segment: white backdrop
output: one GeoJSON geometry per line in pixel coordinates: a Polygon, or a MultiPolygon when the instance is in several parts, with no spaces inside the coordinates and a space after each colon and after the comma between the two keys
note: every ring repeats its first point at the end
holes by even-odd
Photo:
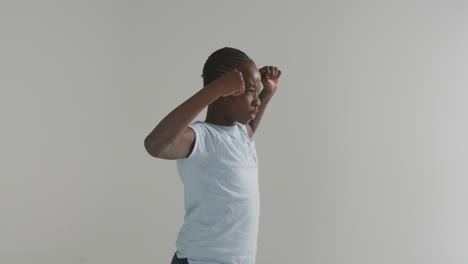
{"type": "Polygon", "coordinates": [[[176,235],[183,222],[183,186],[177,174],[175,162],[151,158],[144,150],[143,139],[168,112],[202,87],[202,67],[209,53],[228,45],[243,50],[261,66],[274,64],[283,71],[280,89],[271,102],[256,137],[260,166],[261,211],[257,263],[398,264],[455,264],[468,263],[468,178],[468,74],[468,7],[461,1],[230,1],[98,1],[4,1],[0,2],[0,111],[1,115],[0,218],[0,263],[11,264],[86,264],[169,263],[175,251],[176,235]]]}

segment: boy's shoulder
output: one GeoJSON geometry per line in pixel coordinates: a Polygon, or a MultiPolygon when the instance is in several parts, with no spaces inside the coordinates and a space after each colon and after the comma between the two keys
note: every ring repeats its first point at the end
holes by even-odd
{"type": "Polygon", "coordinates": [[[242,140],[250,140],[249,132],[246,126],[242,123],[236,122],[234,126],[223,126],[204,121],[196,121],[189,125],[195,132],[198,137],[215,141],[231,138],[233,137],[242,140]]]}
{"type": "Polygon", "coordinates": [[[248,133],[248,129],[247,129],[246,125],[242,124],[243,123],[236,122],[234,126],[227,126],[217,125],[209,122],[198,120],[189,125],[189,127],[194,127],[203,128],[207,130],[210,130],[218,132],[224,131],[227,132],[238,130],[242,130],[243,132],[248,133]]]}

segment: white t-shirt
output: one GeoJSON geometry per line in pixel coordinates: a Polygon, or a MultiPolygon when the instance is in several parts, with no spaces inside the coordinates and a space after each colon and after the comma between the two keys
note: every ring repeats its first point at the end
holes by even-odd
{"type": "Polygon", "coordinates": [[[233,126],[221,126],[201,121],[197,121],[189,126],[195,131],[196,136],[193,150],[189,157],[177,160],[177,168],[184,187],[185,216],[184,223],[179,232],[176,243],[178,258],[188,258],[189,264],[255,264],[257,247],[257,242],[260,207],[260,200],[258,184],[258,168],[255,141],[248,136],[245,125],[238,123],[233,126]]]}

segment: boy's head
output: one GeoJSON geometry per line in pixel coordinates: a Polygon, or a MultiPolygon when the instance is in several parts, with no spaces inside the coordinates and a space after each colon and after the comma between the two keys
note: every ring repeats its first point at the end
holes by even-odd
{"type": "Polygon", "coordinates": [[[212,114],[220,115],[221,121],[231,125],[234,121],[245,124],[256,117],[255,115],[261,102],[258,97],[261,85],[261,76],[259,71],[253,60],[248,57],[245,53],[237,49],[226,47],[216,51],[209,56],[203,68],[203,78],[205,86],[222,76],[227,72],[236,69],[242,73],[245,87],[245,94],[238,96],[221,97],[208,107],[208,111],[212,114]]]}
{"type": "Polygon", "coordinates": [[[202,75],[204,83],[203,87],[206,86],[213,81],[217,79],[227,72],[234,69],[236,65],[243,64],[254,64],[254,61],[248,57],[245,53],[237,49],[228,47],[224,47],[214,52],[209,56],[204,65],[202,75]]]}

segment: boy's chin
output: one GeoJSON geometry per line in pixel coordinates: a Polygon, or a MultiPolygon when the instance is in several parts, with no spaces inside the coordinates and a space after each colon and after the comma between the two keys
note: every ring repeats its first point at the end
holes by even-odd
{"type": "Polygon", "coordinates": [[[253,119],[249,116],[245,116],[247,117],[240,118],[237,120],[235,121],[241,124],[246,125],[252,121],[253,119]]]}

